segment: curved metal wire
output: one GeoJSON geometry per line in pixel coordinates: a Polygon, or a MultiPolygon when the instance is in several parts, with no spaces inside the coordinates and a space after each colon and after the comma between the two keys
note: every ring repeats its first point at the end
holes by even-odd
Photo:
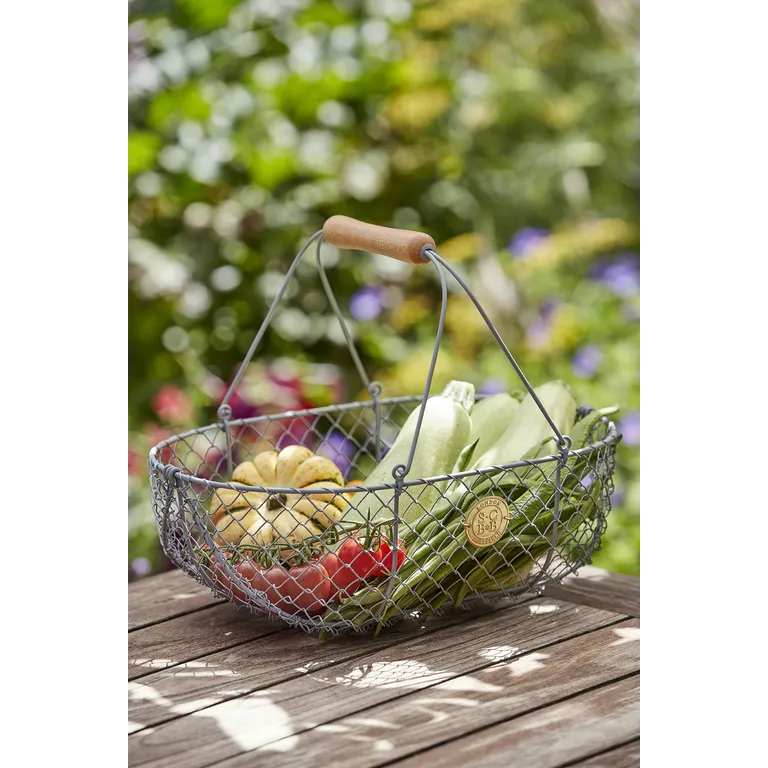
{"type": "MultiPolygon", "coordinates": [[[[448,604],[433,606],[432,601],[417,603],[406,609],[396,602],[391,603],[395,612],[381,618],[381,606],[385,604],[386,578],[375,584],[383,602],[360,611],[367,612],[360,624],[331,615],[305,617],[283,610],[238,573],[227,561],[229,548],[216,541],[206,504],[213,489],[234,488],[245,493],[246,487],[211,480],[191,474],[186,464],[194,447],[179,435],[164,441],[170,455],[161,462],[160,445],[153,447],[150,462],[150,475],[153,491],[153,505],[164,550],[175,564],[217,594],[257,613],[266,613],[272,618],[307,631],[363,631],[380,622],[387,625],[415,611],[448,609],[448,604]],[[208,549],[215,566],[211,567],[200,563],[200,545],[208,549]],[[246,598],[233,598],[233,589],[246,598]],[[178,506],[171,505],[175,489],[178,506]],[[170,461],[180,461],[182,466],[176,466],[170,461]],[[181,517],[186,513],[189,525],[181,517]],[[232,586],[222,584],[221,577],[232,586]]],[[[558,581],[584,564],[599,546],[600,536],[605,528],[605,517],[609,510],[613,457],[619,436],[615,426],[603,417],[589,435],[590,445],[571,451],[573,460],[581,457],[581,464],[596,471],[602,486],[593,512],[575,512],[586,525],[584,537],[576,539],[569,533],[563,541],[552,542],[551,530],[538,525],[535,512],[529,513],[519,506],[518,520],[536,528],[536,537],[550,539],[547,552],[556,544],[559,558],[551,570],[540,558],[526,581],[509,582],[516,564],[506,562],[486,568],[480,560],[474,567],[484,572],[486,585],[481,592],[470,590],[462,600],[462,606],[476,600],[488,603],[503,596],[512,597],[539,590],[550,581],[558,581]],[[574,556],[561,560],[571,543],[574,556]]],[[[537,483],[546,482],[547,467],[557,464],[557,455],[515,464],[523,471],[514,476],[509,470],[500,478],[494,475],[500,483],[504,477],[527,485],[524,470],[537,466],[537,483]]],[[[283,489],[261,488],[270,496],[282,491],[298,494],[339,492],[339,488],[283,489]]],[[[455,480],[454,487],[464,478],[485,475],[485,471],[471,470],[435,477],[434,481],[455,480]]],[[[337,412],[340,420],[349,411],[350,403],[311,411],[337,412]]],[[[280,423],[283,413],[239,421],[252,423],[262,421],[280,423]]],[[[421,397],[393,398],[395,410],[402,405],[422,401],[421,397]]],[[[428,479],[416,478],[402,483],[405,489],[426,485],[428,479]]],[[[360,487],[362,491],[392,489],[394,483],[360,487]]],[[[220,424],[184,433],[198,435],[212,428],[220,432],[220,424]]],[[[571,507],[570,520],[574,519],[574,498],[569,498],[570,490],[565,492],[571,507]]],[[[546,497],[541,496],[542,512],[547,508],[546,497]]],[[[432,552],[439,557],[441,546],[437,545],[432,552]]],[[[539,558],[535,552],[525,553],[530,558],[539,558]]],[[[304,412],[286,412],[299,417],[304,412]]],[[[356,490],[355,485],[344,490],[356,490]]]]}
{"type": "MultiPolygon", "coordinates": [[[[318,617],[301,618],[274,605],[231,567],[201,517],[198,507],[205,512],[198,495],[206,488],[215,493],[219,489],[263,492],[269,495],[292,494],[301,496],[339,493],[339,488],[287,488],[248,486],[198,477],[181,467],[163,463],[160,451],[176,442],[212,429],[222,429],[225,437],[228,478],[232,477],[233,453],[231,426],[277,420],[284,417],[341,413],[354,408],[371,408],[375,416],[375,459],[381,460],[382,407],[394,404],[419,403],[415,428],[406,462],[396,465],[392,471],[393,482],[345,487],[345,493],[393,490],[392,559],[387,580],[378,586],[384,598],[377,610],[370,610],[368,619],[355,629],[365,628],[372,623],[390,623],[392,619],[384,621],[383,614],[389,606],[397,576],[397,546],[400,522],[400,501],[406,489],[449,480],[462,483],[467,477],[493,477],[497,473],[555,463],[551,533],[545,560],[538,573],[510,588],[502,585],[478,563],[497,586],[502,586],[499,595],[511,596],[535,589],[556,576],[549,570],[559,542],[563,473],[570,457],[605,451],[611,456],[620,437],[614,426],[606,420],[606,434],[593,444],[571,451],[571,439],[560,432],[476,297],[459,273],[428,245],[421,250],[422,259],[432,263],[437,272],[441,289],[441,308],[432,354],[422,397],[381,398],[381,385],[368,377],[323,265],[321,256],[322,230],[311,236],[294,258],[247,353],[227,390],[219,408],[220,423],[174,436],[152,448],[149,459],[150,473],[153,490],[164,484],[167,494],[157,494],[165,502],[153,503],[164,548],[177,565],[219,593],[223,587],[186,560],[195,559],[188,522],[183,514],[186,508],[220,568],[230,571],[236,585],[248,598],[248,606],[303,629],[328,629],[338,631],[348,628],[349,620],[336,622],[318,617]],[[406,479],[413,465],[444,331],[448,296],[445,270],[451,274],[473,303],[510,363],[552,430],[559,450],[551,456],[427,478],[406,479]],[[265,334],[301,258],[313,242],[317,244],[315,258],[320,280],[332,311],[339,322],[353,362],[372,400],[233,421],[229,401],[265,334]],[[175,551],[168,543],[174,538],[168,528],[175,520],[170,508],[175,487],[179,508],[176,526],[187,552],[175,551]]],[[[586,556],[598,546],[604,523],[604,516],[596,522],[586,556]]],[[[610,474],[613,464],[603,466],[602,488],[611,487],[610,474]]],[[[497,593],[486,591],[474,595],[488,601],[497,593]]],[[[602,497],[602,507],[610,510],[610,499],[602,497]]],[[[549,502],[542,499],[543,509],[549,509],[549,502]]],[[[569,518],[574,514],[571,500],[569,518]]]]}
{"type": "Polygon", "coordinates": [[[557,440],[557,445],[562,448],[565,443],[563,437],[529,382],[485,311],[470,288],[458,272],[429,246],[425,246],[422,250],[423,257],[430,253],[433,259],[447,269],[463,289],[475,306],[520,379],[554,433],[557,440]]]}
{"type": "MultiPolygon", "coordinates": [[[[370,381],[356,348],[353,339],[334,294],[321,260],[321,245],[323,241],[323,233],[320,229],[310,237],[294,258],[288,269],[264,319],[219,406],[218,413],[225,431],[227,463],[230,478],[233,470],[231,434],[229,424],[232,411],[228,403],[232,395],[236,390],[265,333],[269,326],[290,280],[295,272],[301,259],[313,242],[317,242],[316,263],[323,288],[333,312],[340,324],[350,355],[363,383],[375,402],[382,392],[381,383],[370,381]]],[[[380,449],[380,419],[377,419],[375,441],[378,456],[380,449]]]]}
{"type": "Polygon", "coordinates": [[[399,464],[392,468],[392,475],[395,481],[395,492],[393,502],[393,516],[392,547],[390,567],[390,575],[386,584],[385,597],[377,616],[382,615],[388,606],[394,587],[396,576],[397,544],[399,535],[400,513],[400,499],[403,492],[405,478],[412,466],[424,416],[430,393],[444,328],[447,309],[447,286],[444,272],[440,264],[432,258],[431,254],[427,254],[427,258],[432,262],[436,269],[440,280],[441,288],[441,308],[435,342],[425,383],[424,391],[406,464],[399,464]]]}
{"type": "Polygon", "coordinates": [[[366,388],[370,389],[371,383],[363,365],[353,341],[352,336],[339,306],[329,281],[322,261],[321,252],[321,248],[323,240],[321,231],[320,236],[317,240],[316,254],[315,261],[323,288],[332,310],[339,322],[351,356],[358,373],[366,388]]]}

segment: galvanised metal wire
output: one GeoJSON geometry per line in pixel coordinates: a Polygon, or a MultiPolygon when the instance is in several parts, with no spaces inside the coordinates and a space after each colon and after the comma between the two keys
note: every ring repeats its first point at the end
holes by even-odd
{"type": "Polygon", "coordinates": [[[587,563],[599,548],[610,506],[615,451],[620,435],[613,423],[583,405],[578,412],[579,445],[560,433],[491,322],[460,275],[428,246],[421,253],[438,270],[443,300],[431,362],[422,396],[382,398],[381,384],[368,378],[321,263],[322,232],[317,232],[298,253],[220,407],[219,422],[169,438],[150,450],[149,467],[152,501],[163,551],[179,568],[235,605],[309,631],[339,632],[384,626],[407,617],[537,592],[587,563]],[[445,322],[447,288],[444,269],[451,273],[473,302],[552,430],[554,451],[550,456],[424,478],[408,477],[415,455],[445,322]],[[367,401],[233,420],[228,403],[272,318],[299,260],[314,241],[322,284],[342,328],[355,365],[372,399],[367,401]],[[253,465],[240,465],[257,457],[271,479],[302,477],[301,465],[311,453],[328,456],[332,440],[342,438],[354,448],[346,477],[321,472],[321,483],[309,476],[294,484],[251,484],[253,465]],[[331,599],[316,581],[318,557],[354,536],[363,546],[351,571],[362,577],[331,599]],[[475,546],[466,536],[467,516],[478,502],[493,496],[507,512],[505,534],[490,546],[475,546]],[[418,407],[418,419],[406,462],[393,467],[392,482],[370,485],[362,481],[387,452],[407,417],[418,407]],[[392,548],[376,569],[358,568],[370,549],[383,540],[392,548]],[[404,562],[394,543],[403,540],[404,562]]]}

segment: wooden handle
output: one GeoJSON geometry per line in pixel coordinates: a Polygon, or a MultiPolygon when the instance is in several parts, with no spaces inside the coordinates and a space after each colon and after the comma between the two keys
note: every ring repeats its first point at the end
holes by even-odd
{"type": "Polygon", "coordinates": [[[337,247],[366,251],[385,255],[407,263],[420,264],[427,263],[421,256],[421,248],[428,244],[435,248],[435,240],[425,233],[391,228],[370,224],[347,216],[335,215],[328,219],[323,226],[323,238],[329,243],[337,247]]]}

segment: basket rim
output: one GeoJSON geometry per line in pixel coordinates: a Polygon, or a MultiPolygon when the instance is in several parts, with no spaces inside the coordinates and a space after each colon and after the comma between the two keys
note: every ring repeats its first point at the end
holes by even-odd
{"type": "MultiPolygon", "coordinates": [[[[172,436],[152,447],[149,452],[149,465],[152,471],[161,474],[166,474],[172,471],[174,476],[191,484],[213,489],[223,489],[263,493],[272,495],[281,494],[307,495],[370,492],[393,490],[398,487],[395,482],[370,485],[347,485],[343,486],[302,488],[270,486],[254,486],[237,483],[217,481],[196,476],[182,468],[160,461],[158,454],[161,450],[182,439],[213,430],[222,430],[222,422],[216,422],[209,425],[192,429],[172,436]]],[[[375,404],[384,405],[422,401],[423,395],[394,397],[332,405],[309,409],[293,410],[228,421],[229,426],[249,425],[262,421],[280,420],[308,415],[321,415],[334,411],[342,411],[362,407],[371,407],[375,404]]],[[[559,457],[556,453],[548,456],[530,460],[521,460],[455,473],[451,473],[425,478],[413,478],[404,480],[401,487],[409,487],[496,473],[509,470],[557,462],[559,457]]],[[[604,438],[584,447],[569,452],[569,456],[583,456],[618,443],[620,435],[617,425],[605,415],[599,420],[608,427],[608,433],[604,438]]],[[[478,401],[485,396],[477,396],[478,401]]]]}

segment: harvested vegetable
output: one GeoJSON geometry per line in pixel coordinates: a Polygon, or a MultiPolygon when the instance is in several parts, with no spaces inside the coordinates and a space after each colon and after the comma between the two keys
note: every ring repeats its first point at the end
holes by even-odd
{"type": "Polygon", "coordinates": [[[520,407],[520,402],[504,392],[478,400],[471,412],[471,430],[468,444],[476,443],[474,450],[474,455],[481,456],[487,452],[502,436],[510,426],[516,413],[520,407]]]}
{"type": "MultiPolygon", "coordinates": [[[[543,442],[553,437],[552,429],[529,392],[514,413],[512,419],[504,431],[487,450],[481,451],[475,450],[470,468],[475,469],[514,462],[521,459],[532,450],[538,451],[543,442]]],[[[565,435],[575,422],[577,405],[568,386],[563,381],[550,381],[534,390],[555,425],[565,435]]]]}
{"type": "MultiPolygon", "coordinates": [[[[442,394],[428,398],[409,475],[414,478],[427,478],[449,473],[469,438],[471,429],[470,412],[473,406],[475,394],[474,386],[465,382],[451,381],[442,394]]],[[[417,407],[409,416],[388,453],[364,481],[365,485],[389,484],[394,482],[392,471],[398,464],[407,465],[409,455],[418,420],[420,408],[417,407]]],[[[374,493],[359,494],[361,500],[355,500],[356,508],[350,508],[343,518],[347,522],[363,523],[391,519],[394,490],[385,490],[374,493]]],[[[431,509],[440,496],[443,483],[421,489],[417,501],[405,495],[400,499],[400,517],[407,522],[415,520],[431,509]]]]}
{"type": "MultiPolygon", "coordinates": [[[[560,555],[576,561],[585,549],[580,532],[593,533],[588,524],[598,508],[603,485],[594,471],[594,456],[576,456],[572,452],[588,445],[594,428],[602,418],[618,410],[614,407],[592,411],[576,422],[576,404],[563,382],[550,382],[535,390],[560,432],[571,438],[571,451],[561,475],[558,520],[553,513],[556,490],[554,473],[536,470],[485,474],[470,479],[466,485],[454,482],[448,494],[433,507],[431,513],[413,521],[402,542],[407,554],[396,572],[394,588],[387,603],[378,583],[365,585],[338,607],[330,607],[324,616],[328,621],[350,620],[360,627],[379,614],[379,629],[391,619],[411,609],[438,610],[447,603],[460,604],[470,594],[513,589],[531,576],[537,560],[549,551],[554,541],[560,555]],[[476,501],[490,495],[507,499],[511,518],[501,538],[493,545],[477,548],[467,540],[463,520],[476,501]]],[[[553,431],[529,394],[515,411],[510,426],[478,456],[477,448],[484,436],[478,431],[470,432],[474,441],[461,450],[456,472],[468,464],[477,468],[557,453],[553,431]]],[[[493,422],[481,411],[477,424],[493,422]]]]}
{"type": "Polygon", "coordinates": [[[319,558],[318,563],[323,566],[328,574],[330,582],[330,590],[328,600],[333,600],[351,596],[361,587],[362,581],[352,568],[341,561],[335,552],[327,552],[319,558]]]}
{"type": "MultiPolygon", "coordinates": [[[[210,568],[214,582],[219,589],[231,596],[231,600],[237,604],[247,604],[247,597],[242,587],[233,580],[227,572],[227,569],[215,558],[211,558],[210,563],[210,568]]],[[[236,576],[246,582],[251,583],[257,571],[258,566],[249,560],[242,560],[236,565],[232,566],[235,572],[236,576]]]]}
{"type": "Polygon", "coordinates": [[[296,614],[300,613],[306,616],[317,615],[324,612],[330,595],[331,585],[328,574],[323,566],[317,563],[309,563],[290,568],[285,579],[275,588],[280,596],[274,605],[288,614],[296,614]]]}
{"type": "Polygon", "coordinates": [[[336,551],[338,558],[342,564],[350,567],[360,580],[364,580],[377,574],[379,563],[377,557],[371,549],[366,548],[362,542],[356,537],[350,536],[342,543],[336,551]]]}
{"type": "MultiPolygon", "coordinates": [[[[320,535],[324,529],[340,518],[348,503],[343,493],[278,494],[272,495],[265,492],[222,489],[212,498],[210,511],[211,519],[218,532],[217,543],[258,545],[267,546],[275,541],[296,543],[308,537],[320,535]]],[[[343,477],[337,466],[329,459],[315,455],[307,448],[300,446],[289,446],[279,452],[269,451],[258,454],[253,460],[241,463],[233,472],[233,484],[252,486],[312,489],[343,488],[343,477]]]]}

